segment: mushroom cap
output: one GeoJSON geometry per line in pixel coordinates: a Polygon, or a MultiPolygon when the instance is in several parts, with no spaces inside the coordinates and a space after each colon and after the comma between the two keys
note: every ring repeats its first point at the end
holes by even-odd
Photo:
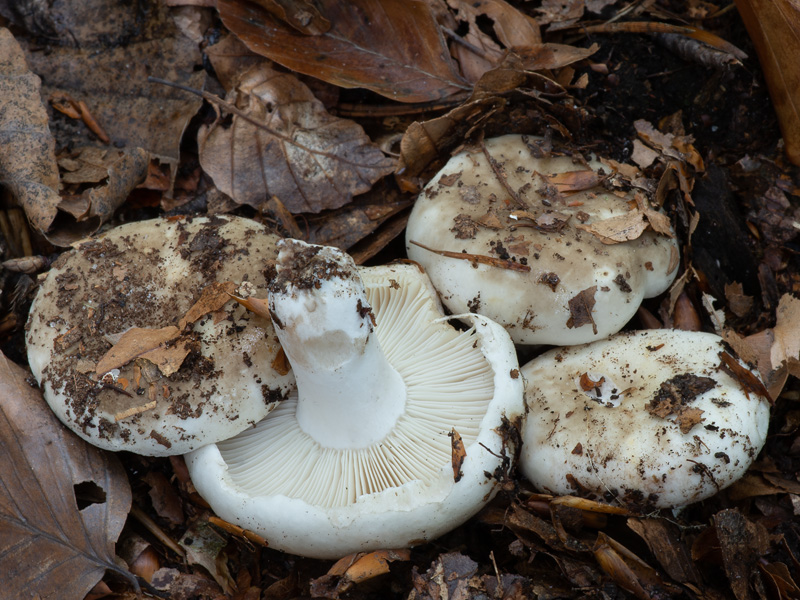
{"type": "MultiPolygon", "coordinates": [[[[51,408],[62,422],[91,444],[110,450],[126,450],[153,456],[177,454],[232,436],[260,420],[295,387],[292,373],[279,374],[270,366],[279,350],[272,323],[232,301],[210,311],[191,324],[179,329],[180,321],[211,283],[247,281],[258,289],[267,287],[262,271],[267,261],[275,259],[277,238],[253,220],[238,217],[218,216],[172,220],[163,218],[121,225],[101,236],[83,241],[56,261],[39,290],[30,311],[26,339],[30,366],[51,408]],[[136,357],[104,373],[97,373],[98,362],[112,347],[119,348],[120,335],[133,328],[161,329],[172,325],[175,336],[159,345],[156,354],[136,357]]],[[[138,344],[145,332],[132,331],[128,340],[138,344]]]]}
{"type": "Polygon", "coordinates": [[[523,446],[520,462],[523,473],[538,488],[551,493],[588,495],[640,509],[684,506],[711,496],[743,475],[765,443],[769,419],[769,401],[752,391],[746,392],[743,384],[721,367],[724,346],[720,337],[708,333],[673,330],[651,330],[617,334],[609,339],[584,345],[548,351],[521,368],[526,381],[526,401],[529,411],[523,431],[523,446]]]}
{"type": "Polygon", "coordinates": [[[323,447],[302,430],[296,421],[297,398],[291,396],[256,426],[231,439],[199,449],[186,457],[193,484],[220,517],[264,536],[272,548],[314,558],[336,558],[358,551],[412,546],[437,537],[464,522],[492,498],[499,486],[498,479],[516,452],[510,427],[523,413],[522,386],[513,344],[503,328],[479,315],[466,317],[473,325],[468,331],[458,331],[446,321],[427,277],[413,264],[359,269],[377,325],[374,331],[384,352],[407,386],[406,410],[386,437],[368,447],[353,449],[323,447]],[[461,438],[465,451],[458,482],[454,479],[454,430],[461,438]]]}
{"type": "Polygon", "coordinates": [[[595,160],[583,165],[568,157],[535,158],[531,149],[534,139],[516,134],[485,140],[485,147],[524,206],[517,204],[498,178],[482,151],[465,151],[455,155],[427,185],[413,207],[407,227],[406,245],[409,258],[423,265],[446,306],[453,313],[477,312],[505,326],[515,343],[572,345],[604,338],[620,330],[635,313],[643,298],[654,297],[667,289],[677,272],[677,246],[674,239],[647,229],[636,238],[620,243],[604,244],[599,237],[582,228],[607,219],[633,215],[633,192],[619,196],[598,186],[562,196],[541,177],[572,171],[600,170],[603,165],[595,160]],[[527,271],[439,255],[412,242],[437,250],[509,260],[527,271]]]}

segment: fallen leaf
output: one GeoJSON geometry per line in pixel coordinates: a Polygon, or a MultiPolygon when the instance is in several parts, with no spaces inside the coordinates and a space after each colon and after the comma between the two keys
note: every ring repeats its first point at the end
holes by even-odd
{"type": "Polygon", "coordinates": [[[570,316],[566,323],[567,328],[577,328],[582,326],[591,324],[595,336],[598,330],[595,322],[592,316],[592,312],[596,301],[594,296],[597,291],[597,286],[592,286],[577,294],[568,301],[570,316]]]}
{"type": "Polygon", "coordinates": [[[606,177],[591,169],[580,169],[582,170],[569,171],[551,175],[540,175],[546,184],[555,186],[559,193],[564,194],[568,194],[591,189],[601,185],[603,181],[606,177]]]}
{"type": "Polygon", "coordinates": [[[796,0],[736,0],[735,2],[747,30],[754,44],[778,118],[785,145],[786,153],[790,161],[800,166],[800,72],[797,68],[797,58],[800,54],[800,6],[796,0]]]}
{"type": "Polygon", "coordinates": [[[629,518],[626,525],[641,537],[646,543],[649,549],[669,577],[676,581],[698,583],[702,581],[701,575],[692,560],[687,548],[682,542],[681,532],[678,526],[666,519],[652,518],[629,518]]]}
{"type": "Polygon", "coordinates": [[[253,0],[259,5],[263,7],[273,15],[284,21],[299,32],[306,35],[319,35],[329,30],[331,25],[330,23],[309,0],[253,0]]]}
{"type": "Polygon", "coordinates": [[[346,556],[336,562],[324,576],[311,580],[311,593],[313,597],[322,597],[336,599],[343,593],[349,590],[355,585],[390,572],[390,562],[399,561],[408,561],[411,557],[409,549],[400,549],[398,550],[382,550],[366,553],[358,553],[346,556]]]}
{"type": "Polygon", "coordinates": [[[200,162],[204,169],[214,180],[218,188],[239,203],[258,207],[274,195],[293,213],[313,212],[340,207],[350,202],[353,196],[368,191],[373,183],[393,170],[394,162],[373,145],[360,126],[353,122],[330,115],[307,87],[292,75],[275,71],[264,63],[247,71],[227,99],[239,109],[230,122],[222,119],[198,132],[200,162]]]}
{"type": "MultiPolygon", "coordinates": [[[[67,94],[77,101],[84,100],[97,121],[103,124],[114,148],[143,149],[172,167],[172,176],[180,157],[181,137],[186,126],[202,104],[202,98],[171,87],[147,82],[150,75],[194,89],[203,89],[207,74],[201,67],[203,60],[198,45],[177,30],[167,7],[161,3],[154,4],[150,10],[140,13],[136,5],[108,0],[93,0],[79,6],[65,3],[48,7],[48,18],[68,23],[86,10],[90,15],[85,21],[90,38],[78,46],[69,31],[60,26],[63,33],[63,44],[44,47],[30,44],[26,51],[30,67],[42,77],[44,97],[67,94]]],[[[62,118],[50,122],[60,146],[85,146],[91,142],[86,129],[76,133],[74,127],[62,118]]]]}
{"type": "MultiPolygon", "coordinates": [[[[88,183],[90,178],[101,184],[84,190],[77,196],[65,195],[57,207],[65,218],[59,218],[47,236],[49,241],[63,247],[93,234],[112,217],[117,208],[121,206],[135,187],[144,181],[147,175],[149,163],[149,153],[140,148],[134,148],[122,150],[113,150],[94,148],[85,148],[85,153],[93,155],[97,160],[90,166],[84,164],[81,169],[66,176],[63,181],[71,183],[88,183]],[[106,175],[96,179],[104,169],[106,175]]],[[[93,158],[85,157],[87,161],[93,158]]]]}
{"type": "Polygon", "coordinates": [[[55,156],[55,142],[48,127],[48,117],[40,98],[40,80],[27,66],[24,53],[8,29],[0,27],[0,138],[0,180],[11,192],[24,209],[29,220],[42,233],[48,231],[57,213],[59,176],[55,156]]]}
{"type": "Polygon", "coordinates": [[[204,287],[198,300],[194,303],[180,320],[177,329],[182,330],[189,324],[191,324],[210,312],[214,312],[222,308],[231,298],[237,287],[235,283],[229,281],[225,282],[214,282],[204,287]]]}
{"type": "Polygon", "coordinates": [[[647,229],[648,223],[643,212],[636,208],[624,214],[588,224],[580,224],[575,227],[588,232],[596,237],[604,244],[608,245],[620,243],[636,239],[647,229]]]}
{"type": "Polygon", "coordinates": [[[116,456],[93,447],[70,432],[58,421],[37,390],[25,380],[30,375],[0,354],[0,442],[3,448],[3,459],[0,463],[0,568],[3,596],[9,598],[40,598],[44,600],[82,599],[108,571],[116,573],[138,590],[136,579],[115,562],[114,544],[125,523],[131,503],[131,494],[126,475],[116,456]]]}
{"type": "Polygon", "coordinates": [[[451,57],[430,5],[426,2],[408,2],[404,0],[353,0],[346,2],[324,0],[317,3],[321,12],[331,23],[331,28],[321,35],[307,36],[278,21],[263,8],[234,0],[219,0],[217,7],[224,24],[252,50],[278,63],[292,71],[312,76],[344,88],[363,87],[400,102],[423,102],[441,99],[470,89],[451,57]]]}
{"type": "Polygon", "coordinates": [[[191,351],[191,341],[187,339],[180,339],[169,345],[163,345],[148,351],[138,354],[137,357],[148,360],[157,366],[160,371],[166,378],[178,371],[186,358],[191,351]]]}
{"type": "Polygon", "coordinates": [[[186,559],[189,564],[200,565],[208,571],[226,594],[231,594],[235,587],[235,583],[228,569],[228,562],[223,551],[229,541],[217,532],[209,523],[209,515],[205,514],[197,518],[185,532],[178,543],[186,551],[186,559]]]}
{"type": "Polygon", "coordinates": [[[675,419],[682,433],[686,434],[696,425],[702,421],[702,410],[695,407],[688,406],[698,396],[716,387],[717,383],[713,378],[700,376],[690,373],[685,373],[671,378],[661,383],[658,390],[646,407],[650,414],[662,418],[675,415],[675,419]]]}
{"type": "Polygon", "coordinates": [[[735,509],[726,509],[718,512],[713,517],[714,528],[721,552],[724,571],[727,576],[734,594],[737,600],[749,600],[753,597],[750,592],[750,581],[760,559],[767,551],[770,545],[769,534],[762,524],[750,521],[735,509]]]}
{"type": "Polygon", "coordinates": [[[180,330],[174,326],[168,326],[158,329],[133,327],[124,332],[112,347],[100,358],[95,369],[96,375],[101,376],[113,369],[121,367],[136,358],[178,337],[180,330]]]}

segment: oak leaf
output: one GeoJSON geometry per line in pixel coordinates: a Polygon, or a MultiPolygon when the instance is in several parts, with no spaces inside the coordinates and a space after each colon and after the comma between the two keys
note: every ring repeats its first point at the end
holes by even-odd
{"type": "Polygon", "coordinates": [[[40,598],[44,600],[82,600],[107,571],[112,571],[131,581],[135,589],[139,587],[132,575],[118,566],[114,558],[114,544],[126,520],[131,503],[131,493],[124,470],[115,456],[87,444],[63,427],[43,400],[40,393],[27,382],[28,373],[0,355],[0,443],[3,448],[3,459],[0,463],[0,580],[3,598],[40,598]],[[80,509],[78,504],[86,501],[87,505],[80,509]]]}
{"type": "Polygon", "coordinates": [[[353,122],[330,115],[307,87],[292,75],[278,72],[262,64],[247,70],[234,91],[228,94],[228,101],[239,109],[229,124],[222,118],[209,127],[202,128],[198,134],[201,166],[214,180],[218,188],[239,203],[259,206],[275,195],[291,213],[312,212],[341,207],[349,202],[353,196],[368,191],[373,183],[393,170],[394,162],[386,157],[368,138],[361,127],[353,122]]]}

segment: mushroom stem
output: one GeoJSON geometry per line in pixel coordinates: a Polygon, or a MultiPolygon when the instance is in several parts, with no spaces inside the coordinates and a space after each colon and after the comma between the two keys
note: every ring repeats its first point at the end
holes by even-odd
{"type": "Polygon", "coordinates": [[[323,447],[357,449],[377,444],[393,429],[406,404],[406,387],[400,375],[388,362],[373,331],[374,319],[361,279],[352,258],[333,248],[314,246],[295,240],[284,240],[279,243],[278,274],[270,286],[270,310],[277,335],[294,371],[298,390],[297,421],[302,429],[323,447]]]}

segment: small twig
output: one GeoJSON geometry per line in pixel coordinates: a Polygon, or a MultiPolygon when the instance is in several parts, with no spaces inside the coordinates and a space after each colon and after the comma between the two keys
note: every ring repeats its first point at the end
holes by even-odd
{"type": "Polygon", "coordinates": [[[465,260],[472,262],[509,270],[524,272],[530,272],[531,267],[512,261],[488,256],[434,249],[413,240],[408,242],[431,252],[450,258],[465,260]]]}
{"type": "Polygon", "coordinates": [[[185,551],[170,537],[160,528],[158,524],[139,508],[133,504],[130,510],[130,515],[138,521],[162,543],[182,558],[185,557],[185,551]]]}
{"type": "Polygon", "coordinates": [[[497,179],[514,201],[517,206],[523,209],[528,209],[527,205],[511,187],[501,167],[489,153],[484,143],[480,142],[481,149],[497,179]]]}

